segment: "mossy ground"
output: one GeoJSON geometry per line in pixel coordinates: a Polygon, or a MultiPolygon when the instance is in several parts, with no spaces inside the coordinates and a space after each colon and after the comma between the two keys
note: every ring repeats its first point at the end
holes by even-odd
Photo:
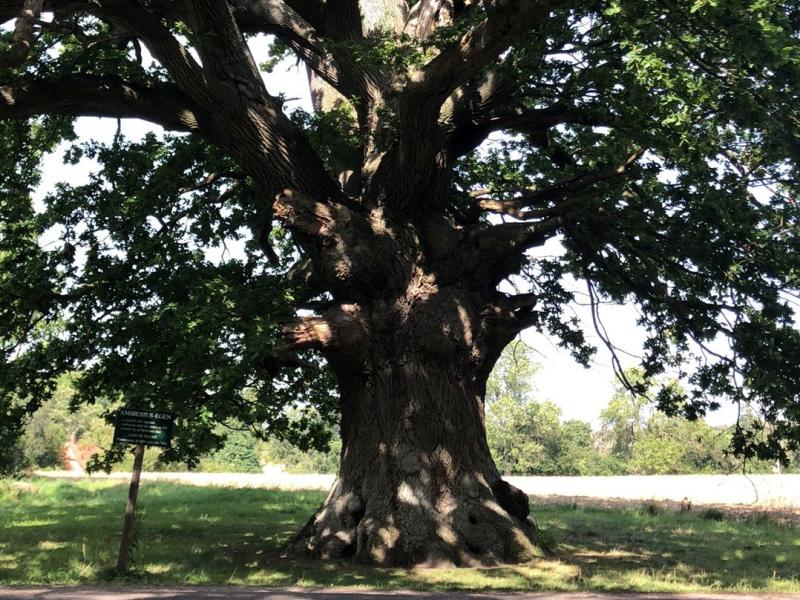
{"type": "MultiPolygon", "coordinates": [[[[729,520],[699,510],[682,512],[625,509],[574,508],[566,505],[534,506],[534,512],[554,555],[525,565],[482,569],[379,569],[347,564],[281,560],[278,550],[323,501],[324,493],[200,487],[144,482],[140,494],[140,518],[136,538],[134,574],[114,581],[142,584],[224,584],[281,586],[352,586],[361,588],[450,590],[596,590],[663,591],[749,591],[800,592],[800,526],[775,523],[765,518],[729,520]]],[[[0,584],[86,584],[109,580],[116,559],[127,485],[108,481],[49,481],[34,479],[20,482],[0,481],[0,584]]]]}

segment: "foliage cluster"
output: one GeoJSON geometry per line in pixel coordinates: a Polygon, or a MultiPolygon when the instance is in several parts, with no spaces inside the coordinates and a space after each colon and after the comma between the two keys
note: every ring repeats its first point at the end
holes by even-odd
{"type": "MultiPolygon", "coordinates": [[[[58,184],[35,210],[28,195],[40,180],[38,162],[44,152],[54,150],[54,140],[71,136],[71,124],[61,118],[38,123],[0,122],[3,134],[0,170],[0,339],[0,427],[9,427],[7,440],[17,437],[22,423],[54,394],[60,377],[70,372],[73,388],[70,406],[98,406],[104,418],[117,405],[176,413],[178,426],[174,446],[160,457],[165,462],[196,464],[200,456],[221,449],[225,439],[220,424],[236,421],[307,448],[324,446],[336,407],[329,373],[321,368],[311,377],[297,369],[278,370],[272,362],[281,319],[286,317],[293,291],[281,276],[292,255],[284,231],[274,233],[272,243],[282,255],[275,266],[269,268],[254,223],[264,223],[264,206],[245,200],[255,193],[250,182],[230,161],[199,140],[188,137],[147,135],[134,143],[119,135],[109,144],[87,142],[68,146],[63,160],[72,165],[86,159],[101,166],[84,185],[58,184]],[[58,305],[77,301],[67,318],[58,305]],[[298,419],[288,419],[283,410],[297,406],[298,419]],[[68,287],[58,293],[53,286],[56,281],[68,287]]],[[[122,449],[113,448],[99,459],[104,469],[123,459],[122,449]]]]}

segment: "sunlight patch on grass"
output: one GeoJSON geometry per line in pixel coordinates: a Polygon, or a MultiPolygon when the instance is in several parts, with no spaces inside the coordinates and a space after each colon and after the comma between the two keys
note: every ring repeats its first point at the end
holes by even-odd
{"type": "Polygon", "coordinates": [[[12,523],[6,525],[6,529],[26,528],[50,526],[56,525],[57,521],[54,519],[27,519],[23,520],[16,520],[12,523]]]}
{"type": "Polygon", "coordinates": [[[207,514],[203,514],[196,518],[197,521],[208,523],[216,523],[220,521],[220,517],[219,516],[215,516],[213,517],[207,514]]]}
{"type": "Polygon", "coordinates": [[[97,571],[97,566],[91,563],[73,559],[69,563],[69,568],[70,572],[75,573],[80,580],[87,580],[95,578],[97,571]]]}
{"type": "Polygon", "coordinates": [[[9,569],[18,567],[18,557],[13,554],[0,554],[0,568],[9,569]]]}
{"type": "Polygon", "coordinates": [[[36,546],[41,550],[56,550],[65,548],[69,545],[65,542],[56,542],[48,540],[40,541],[36,546]]]}
{"type": "Polygon", "coordinates": [[[478,569],[411,569],[407,577],[418,585],[433,586],[437,589],[481,590],[486,589],[509,590],[556,590],[567,591],[579,589],[578,581],[582,570],[576,566],[553,560],[538,560],[526,565],[478,569]]]}
{"type": "Polygon", "coordinates": [[[142,565],[142,569],[148,574],[155,575],[161,575],[166,574],[172,572],[175,565],[172,563],[147,563],[142,565]]]}
{"type": "Polygon", "coordinates": [[[185,578],[184,583],[191,585],[195,585],[215,583],[217,582],[216,580],[211,578],[207,573],[203,571],[197,572],[192,572],[188,574],[185,578]]]}
{"type": "Polygon", "coordinates": [[[800,589],[800,578],[794,577],[788,579],[782,578],[776,576],[770,583],[770,590],[777,593],[790,593],[797,594],[800,589]]]}
{"type": "Polygon", "coordinates": [[[230,584],[243,585],[281,586],[294,584],[286,574],[278,571],[261,569],[251,571],[245,575],[239,575],[229,578],[230,584]]]}
{"type": "Polygon", "coordinates": [[[703,573],[688,574],[677,568],[667,569],[641,569],[624,572],[606,572],[594,575],[590,580],[593,588],[612,591],[625,590],[647,592],[669,592],[676,593],[719,589],[721,586],[719,581],[710,579],[703,573]]]}

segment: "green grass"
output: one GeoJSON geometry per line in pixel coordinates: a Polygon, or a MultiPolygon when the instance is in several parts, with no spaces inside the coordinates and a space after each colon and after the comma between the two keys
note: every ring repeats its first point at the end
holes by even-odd
{"type": "MultiPolygon", "coordinates": [[[[200,488],[173,484],[144,482],[140,494],[140,519],[134,552],[135,574],[126,580],[142,584],[224,584],[286,586],[353,586],[369,588],[537,590],[736,591],[800,592],[800,528],[760,519],[737,521],[713,518],[698,512],[593,509],[562,506],[534,506],[534,511],[549,543],[554,546],[556,555],[521,566],[480,569],[378,569],[339,563],[292,561],[279,558],[276,551],[310,515],[325,495],[318,492],[283,492],[253,489],[200,488]]],[[[23,482],[0,481],[0,584],[83,584],[104,581],[116,558],[127,486],[109,481],[73,482],[34,480],[23,482]]]]}

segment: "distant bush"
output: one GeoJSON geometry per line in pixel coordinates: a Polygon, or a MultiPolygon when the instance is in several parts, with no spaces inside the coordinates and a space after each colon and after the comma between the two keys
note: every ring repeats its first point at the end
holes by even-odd
{"type": "Polygon", "coordinates": [[[207,472],[232,472],[249,473],[260,472],[261,464],[257,455],[257,439],[252,432],[245,430],[231,430],[227,432],[225,443],[222,448],[202,458],[198,465],[197,470],[207,472]]]}
{"type": "Polygon", "coordinates": [[[724,512],[716,508],[711,507],[703,510],[700,513],[701,518],[708,520],[719,521],[725,520],[726,516],[724,512]]]}
{"type": "Polygon", "coordinates": [[[335,431],[331,440],[327,451],[310,450],[303,451],[284,440],[271,439],[259,444],[258,453],[260,460],[263,464],[273,464],[284,465],[287,472],[294,473],[335,473],[338,469],[340,455],[342,443],[337,431],[335,431]]]}
{"type": "Polygon", "coordinates": [[[661,512],[661,508],[657,505],[655,501],[650,501],[643,504],[640,509],[640,513],[644,515],[651,516],[656,516],[661,512]]]}

